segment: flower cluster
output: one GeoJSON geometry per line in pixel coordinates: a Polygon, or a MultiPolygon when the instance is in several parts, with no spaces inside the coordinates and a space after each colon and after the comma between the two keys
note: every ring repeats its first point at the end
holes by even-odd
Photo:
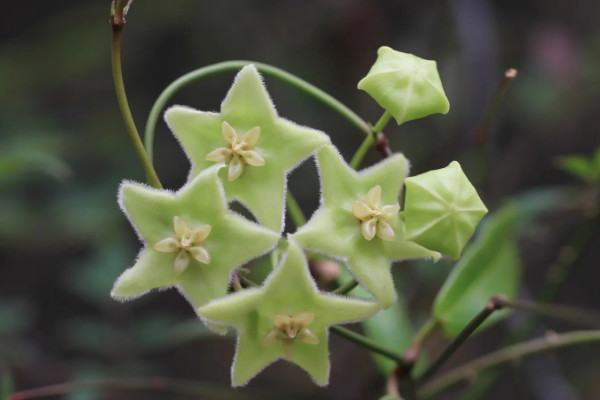
{"type": "MultiPolygon", "coordinates": [[[[408,179],[408,160],[401,154],[394,154],[374,166],[358,172],[347,165],[326,134],[314,129],[297,125],[278,116],[256,68],[249,64],[239,72],[218,113],[176,106],[166,112],[165,119],[191,162],[188,183],[176,192],[152,189],[142,184],[125,182],[119,190],[119,202],[144,245],[134,265],[119,276],[112,293],[114,298],[123,300],[139,296],[152,289],[175,287],[190,301],[199,316],[210,328],[220,332],[229,325],[238,331],[238,346],[232,369],[232,385],[243,385],[267,365],[280,358],[293,362],[308,372],[319,385],[327,384],[329,374],[328,326],[361,320],[394,303],[396,294],[390,268],[393,261],[417,258],[439,258],[442,253],[457,257],[486,209],[457,164],[408,179]],[[287,175],[292,168],[315,154],[322,184],[321,205],[309,221],[292,234],[283,237],[287,175]],[[356,278],[373,296],[374,300],[345,297],[319,291],[310,275],[304,249],[324,254],[345,264],[356,278]],[[228,294],[228,287],[237,268],[274,249],[279,244],[284,247],[283,255],[263,285],[228,294]],[[229,202],[237,200],[254,215],[257,222],[253,222],[229,210],[229,202]],[[399,199],[405,180],[407,190],[405,207],[401,213],[399,199]]],[[[396,118],[399,123],[435,112],[447,112],[448,106],[434,63],[382,47],[378,61],[359,87],[365,89],[396,118]],[[393,81],[391,88],[402,94],[399,98],[386,85],[393,81]],[[411,89],[420,95],[411,99],[411,89]]]]}

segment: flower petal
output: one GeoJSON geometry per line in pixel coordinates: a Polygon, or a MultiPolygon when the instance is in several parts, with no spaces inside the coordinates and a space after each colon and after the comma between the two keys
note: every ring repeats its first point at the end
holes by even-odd
{"type": "Polygon", "coordinates": [[[255,126],[246,132],[239,142],[246,149],[253,149],[256,144],[260,136],[261,132],[261,128],[257,126],[255,126]]]}
{"type": "Polygon", "coordinates": [[[212,151],[206,155],[206,160],[216,162],[226,162],[230,160],[232,156],[232,150],[223,146],[212,151]]]}
{"type": "Polygon", "coordinates": [[[207,224],[205,224],[193,230],[193,242],[197,245],[202,243],[209,235],[212,229],[211,225],[207,224]]]}
{"type": "Polygon", "coordinates": [[[301,329],[305,328],[312,323],[315,317],[314,313],[310,312],[301,312],[293,316],[294,321],[301,329]]]}
{"type": "Polygon", "coordinates": [[[381,195],[382,189],[380,185],[377,185],[372,188],[369,191],[366,196],[365,201],[366,204],[373,208],[378,208],[381,200],[381,195]]]}
{"type": "Polygon", "coordinates": [[[321,343],[319,339],[313,332],[308,329],[304,329],[298,334],[297,339],[305,343],[312,344],[316,344],[321,343]]]}
{"type": "Polygon", "coordinates": [[[209,264],[211,262],[211,258],[209,253],[207,249],[205,247],[201,246],[196,246],[188,249],[189,252],[192,257],[201,263],[205,264],[209,264]]]}
{"type": "Polygon", "coordinates": [[[180,250],[175,259],[174,266],[174,270],[175,274],[179,275],[180,274],[188,267],[191,261],[191,258],[188,252],[184,250],[180,250]]]}
{"type": "Polygon", "coordinates": [[[393,241],[396,239],[396,235],[392,227],[384,220],[382,219],[381,218],[377,224],[377,236],[383,240],[389,241],[393,241]]]}
{"type": "Polygon", "coordinates": [[[365,221],[361,223],[361,233],[366,240],[372,240],[375,236],[377,232],[377,220],[373,218],[370,219],[365,221]]]}
{"type": "Polygon", "coordinates": [[[177,239],[180,239],[186,235],[190,230],[187,224],[182,218],[178,216],[174,216],[173,220],[173,224],[177,239]]]}
{"type": "Polygon", "coordinates": [[[244,169],[244,165],[241,159],[238,155],[234,155],[232,159],[229,164],[228,173],[228,179],[229,181],[233,181],[237,179],[243,173],[244,169]]]}
{"type": "Polygon", "coordinates": [[[387,205],[382,208],[382,214],[384,219],[389,219],[395,217],[399,212],[400,206],[397,204],[393,205],[387,205]]]}
{"type": "Polygon", "coordinates": [[[253,150],[245,150],[247,151],[242,151],[239,153],[240,155],[247,164],[253,166],[261,166],[265,165],[265,161],[261,155],[257,152],[253,150]]]}
{"type": "Polygon", "coordinates": [[[163,239],[156,243],[153,247],[156,250],[160,252],[171,253],[169,252],[174,252],[179,250],[179,245],[178,241],[173,238],[169,237],[164,239],[163,239]]]}
{"type": "Polygon", "coordinates": [[[273,344],[279,341],[278,335],[278,331],[276,330],[270,330],[263,338],[260,343],[264,346],[268,346],[273,344]]]}
{"type": "Polygon", "coordinates": [[[356,217],[362,221],[367,219],[371,217],[372,215],[372,209],[365,203],[361,201],[354,201],[353,206],[353,213],[355,217],[356,217]]]}
{"type": "Polygon", "coordinates": [[[233,128],[228,122],[224,121],[223,120],[222,127],[222,136],[226,143],[232,146],[236,142],[238,138],[236,132],[233,128]]]}

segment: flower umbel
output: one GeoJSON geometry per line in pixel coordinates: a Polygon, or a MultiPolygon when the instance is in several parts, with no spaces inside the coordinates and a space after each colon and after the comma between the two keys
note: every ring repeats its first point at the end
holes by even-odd
{"type": "Polygon", "coordinates": [[[398,215],[399,209],[398,204],[384,206],[380,208],[382,188],[379,184],[370,189],[366,196],[365,201],[355,201],[353,204],[353,213],[361,222],[361,233],[366,240],[372,240],[376,235],[383,240],[394,241],[396,237],[394,230],[387,221],[398,215]]]}
{"type": "Polygon", "coordinates": [[[295,315],[281,314],[276,314],[273,318],[273,328],[263,338],[261,342],[264,347],[281,341],[286,358],[291,359],[295,348],[295,338],[305,343],[312,344],[319,344],[320,340],[308,327],[314,320],[315,315],[311,312],[301,312],[295,315]]]}
{"type": "Polygon", "coordinates": [[[175,237],[168,237],[159,241],[154,245],[154,249],[158,251],[167,253],[174,252],[178,253],[174,263],[174,271],[177,275],[181,273],[189,266],[192,257],[201,263],[205,264],[209,264],[211,260],[209,252],[202,244],[211,232],[211,225],[205,224],[195,229],[190,229],[184,220],[178,216],[174,216],[173,221],[175,237]]]}
{"type": "Polygon", "coordinates": [[[222,135],[227,144],[227,147],[218,148],[209,153],[206,157],[207,160],[217,162],[225,162],[229,164],[228,169],[228,180],[232,181],[240,177],[243,172],[246,165],[255,166],[262,166],[266,163],[262,157],[254,148],[260,136],[261,128],[256,126],[247,131],[243,136],[239,137],[233,127],[225,121],[222,122],[222,135]]]}

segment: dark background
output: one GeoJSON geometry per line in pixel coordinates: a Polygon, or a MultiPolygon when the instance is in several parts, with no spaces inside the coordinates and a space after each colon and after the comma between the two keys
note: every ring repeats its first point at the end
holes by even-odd
{"type": "MultiPolygon", "coordinates": [[[[228,59],[248,59],[277,65],[319,86],[374,123],[382,112],[368,95],[356,89],[356,84],[368,71],[381,44],[436,61],[452,108],[449,113],[386,128],[393,149],[407,154],[414,174],[446,165],[457,158],[492,211],[507,199],[562,185],[580,189],[582,207],[556,203],[520,236],[525,295],[540,289],[547,270],[576,233],[585,216],[585,190],[582,182],[557,168],[556,156],[578,153],[589,156],[600,144],[600,2],[547,0],[508,1],[468,0],[415,2],[375,0],[179,1],[138,0],[133,4],[124,34],[123,51],[124,76],[133,113],[141,131],[154,99],[168,83],[192,69],[228,59]],[[506,68],[518,68],[519,76],[509,88],[486,147],[476,140],[476,133],[506,68]]],[[[116,191],[121,179],[143,180],[143,173],[124,130],[113,91],[110,64],[109,1],[32,1],[3,3],[0,42],[0,375],[20,390],[54,383],[87,379],[167,376],[211,383],[202,399],[226,398],[217,388],[227,388],[234,347],[231,338],[208,337],[186,302],[173,291],[153,293],[126,305],[109,298],[113,280],[132,263],[140,245],[116,204],[116,191]]],[[[597,344],[514,366],[484,398],[489,399],[600,399],[600,350],[597,344]]],[[[292,393],[299,398],[377,399],[385,385],[366,351],[335,337],[331,337],[331,384],[326,390],[315,387],[304,372],[282,361],[262,373],[245,389],[234,392],[231,398],[249,398],[254,391],[292,393]]],[[[267,77],[267,86],[282,117],[326,131],[349,160],[363,135],[335,113],[296,90],[267,77]]],[[[597,236],[555,301],[600,309],[597,236]]],[[[157,128],[155,150],[157,171],[167,188],[178,189],[185,180],[189,164],[162,121],[157,128]]],[[[448,270],[443,263],[424,274],[419,266],[402,266],[405,279],[414,280],[406,294],[417,322],[422,320],[448,270]]],[[[212,77],[183,90],[174,101],[203,110],[218,110],[234,73],[212,77]]],[[[290,187],[309,215],[318,205],[318,183],[313,163],[307,163],[292,175],[290,187]]],[[[453,358],[455,364],[492,350],[511,324],[502,324],[476,338],[453,358]]],[[[61,399],[150,399],[186,397],[145,392],[80,392],[61,399]]],[[[563,330],[577,327],[545,321],[545,328],[563,330]]],[[[365,164],[380,159],[373,150],[365,164]]],[[[444,398],[460,398],[457,391],[444,398]]]]}

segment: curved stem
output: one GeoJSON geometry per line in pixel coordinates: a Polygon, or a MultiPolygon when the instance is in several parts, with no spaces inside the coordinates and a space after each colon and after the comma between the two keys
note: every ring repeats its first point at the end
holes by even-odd
{"type": "Polygon", "coordinates": [[[511,346],[505,348],[477,359],[461,366],[432,381],[419,390],[419,398],[423,400],[431,398],[444,391],[464,381],[470,380],[483,371],[491,368],[498,367],[504,364],[547,351],[577,345],[600,342],[600,330],[594,330],[592,331],[578,331],[561,334],[552,334],[542,338],[536,339],[523,343],[511,346]]]}
{"type": "Polygon", "coordinates": [[[119,106],[127,132],[130,138],[146,174],[146,179],[149,184],[156,188],[162,188],[162,185],[155,171],[151,161],[144,147],[132,116],[128,102],[123,80],[121,61],[121,44],[122,32],[125,21],[123,8],[126,6],[124,1],[119,1],[115,7],[115,13],[112,17],[112,44],[111,49],[112,71],[116,95],[119,106]]]}
{"type": "Polygon", "coordinates": [[[394,351],[383,346],[362,335],[356,333],[346,328],[335,325],[330,327],[331,332],[370,350],[376,353],[384,356],[394,361],[403,367],[406,363],[402,356],[394,351]]]}
{"type": "Polygon", "coordinates": [[[154,131],[161,112],[174,94],[182,88],[193,82],[212,75],[225,72],[238,70],[248,64],[254,64],[259,71],[280,80],[297,88],[314,97],[337,112],[360,130],[367,135],[371,135],[371,130],[368,124],[354,112],[342,103],[317,87],[307,82],[296,76],[276,67],[267,64],[250,61],[240,60],[232,60],[210,65],[196,70],[184,75],[173,82],[162,92],[155,102],[151,110],[146,124],[145,135],[145,146],[151,160],[153,152],[154,131]]]}
{"type": "Polygon", "coordinates": [[[351,168],[356,169],[359,167],[367,152],[372,147],[375,142],[374,135],[370,133],[363,141],[358,149],[355,153],[351,160],[350,164],[351,168]]]}

